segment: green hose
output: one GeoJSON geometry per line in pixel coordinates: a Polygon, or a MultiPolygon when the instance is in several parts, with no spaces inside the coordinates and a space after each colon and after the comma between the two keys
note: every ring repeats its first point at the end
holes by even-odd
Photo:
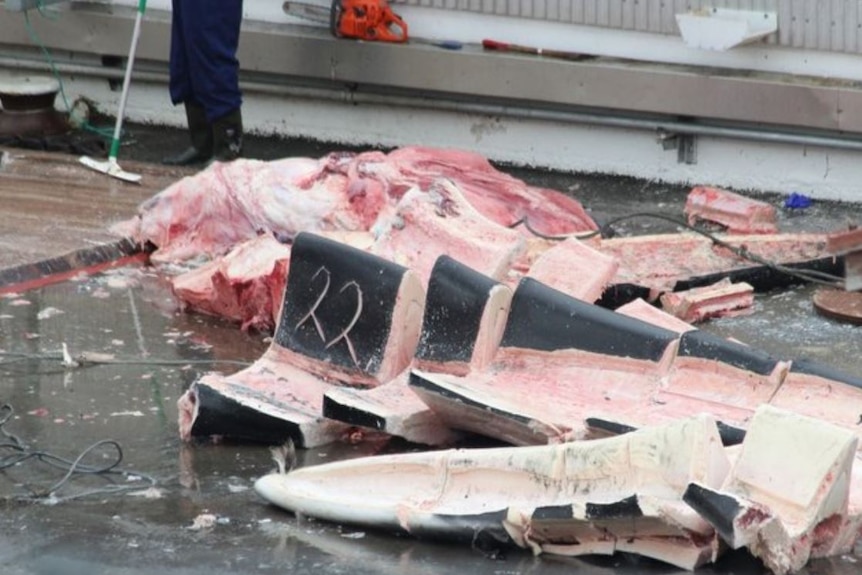
{"type": "MultiPolygon", "coordinates": [[[[60,95],[67,114],[71,114],[72,108],[69,102],[65,90],[64,83],[51,54],[34,29],[29,16],[29,10],[24,10],[25,27],[32,42],[38,47],[50,69],[52,75],[58,83],[60,95]]],[[[81,123],[80,128],[111,140],[111,153],[115,157],[119,150],[120,138],[118,134],[113,134],[110,128],[97,127],[85,120],[81,123]]],[[[37,0],[36,9],[40,16],[49,19],[57,19],[57,12],[52,11],[45,6],[44,0],[37,0]]],[[[142,17],[146,10],[146,0],[139,0],[137,8],[138,15],[142,17]]]]}

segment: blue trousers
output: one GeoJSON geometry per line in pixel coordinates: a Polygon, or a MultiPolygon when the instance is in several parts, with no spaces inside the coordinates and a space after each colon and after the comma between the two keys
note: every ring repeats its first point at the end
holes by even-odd
{"type": "Polygon", "coordinates": [[[243,8],[243,0],[172,0],[172,27],[170,57],[170,96],[173,104],[188,103],[197,104],[203,107],[210,123],[240,108],[242,101],[238,80],[239,64],[236,55],[239,39],[243,8]]]}

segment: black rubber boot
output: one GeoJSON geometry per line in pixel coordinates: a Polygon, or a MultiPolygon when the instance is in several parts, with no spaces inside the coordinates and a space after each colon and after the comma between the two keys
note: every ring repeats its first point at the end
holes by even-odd
{"type": "Polygon", "coordinates": [[[214,140],[212,127],[207,120],[204,108],[197,104],[186,102],[185,108],[191,143],[190,147],[178,154],[164,158],[161,162],[166,165],[187,166],[206,163],[213,157],[214,140]]]}
{"type": "Polygon", "coordinates": [[[213,149],[213,161],[228,162],[237,159],[242,155],[243,143],[243,130],[241,108],[237,109],[214,122],[213,129],[214,146],[213,149]]]}

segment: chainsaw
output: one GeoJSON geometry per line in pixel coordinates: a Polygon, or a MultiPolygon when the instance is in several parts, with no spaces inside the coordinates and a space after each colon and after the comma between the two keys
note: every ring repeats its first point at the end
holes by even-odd
{"type": "Polygon", "coordinates": [[[408,32],[407,25],[398,15],[394,13],[386,0],[332,0],[330,7],[302,2],[289,1],[283,2],[283,11],[288,15],[329,26],[330,31],[335,37],[356,39],[368,41],[394,42],[399,43],[408,41],[408,32]]]}

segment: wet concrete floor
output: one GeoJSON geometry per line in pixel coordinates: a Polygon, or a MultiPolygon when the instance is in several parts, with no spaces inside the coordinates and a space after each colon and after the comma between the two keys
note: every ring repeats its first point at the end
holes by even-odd
{"type": "MultiPolygon", "coordinates": [[[[500,553],[483,546],[452,546],[333,525],[294,516],[264,504],[250,489],[254,479],[275,469],[267,447],[229,444],[183,445],[178,438],[176,399],[193,380],[208,370],[233,371],[257,358],[267,346],[266,334],[244,333],[231,324],[179,311],[162,279],[153,270],[129,266],[0,299],[0,403],[9,403],[16,412],[2,428],[1,446],[11,443],[10,433],[30,448],[73,459],[99,440],[112,439],[122,447],[124,477],[74,477],[56,489],[53,500],[37,497],[63,479],[65,471],[33,459],[0,471],[0,572],[15,574],[179,574],[300,573],[439,574],[578,573],[602,575],[683,573],[677,569],[627,556],[586,560],[532,555],[515,549],[500,553]],[[64,342],[73,357],[85,352],[101,352],[105,363],[65,368],[58,358],[64,342]],[[130,488],[119,492],[99,492],[75,499],[66,498],[108,488],[130,488]]],[[[811,305],[812,285],[758,294],[753,315],[707,323],[702,328],[741,340],[781,356],[809,356],[862,376],[858,361],[859,329],[817,316],[811,305]]],[[[686,190],[634,180],[540,173],[512,171],[530,182],[575,193],[600,221],[622,214],[655,210],[679,215],[686,190]]],[[[817,203],[803,214],[782,214],[783,228],[827,230],[862,216],[862,207],[817,203]]],[[[336,444],[299,453],[301,465],[417,447],[394,442],[351,445],[336,444]]],[[[319,155],[328,151],[325,146],[252,138],[248,154],[263,159],[296,155],[319,155]]],[[[132,160],[151,161],[165,149],[163,133],[139,126],[137,145],[125,150],[132,160]]],[[[812,562],[805,574],[848,575],[860,572],[862,549],[855,555],[812,562]]],[[[760,574],[761,566],[744,554],[733,554],[699,573],[760,574]]],[[[625,234],[675,229],[668,223],[634,219],[615,228],[625,234]]],[[[110,465],[116,453],[104,445],[83,459],[91,465],[110,465]]],[[[181,146],[182,134],[173,134],[171,142],[181,146]]],[[[11,453],[0,450],[0,466],[11,453]]]]}
{"type": "Polygon", "coordinates": [[[125,171],[143,174],[141,185],[129,184],[87,168],[77,161],[77,156],[60,155],[21,149],[0,149],[0,238],[0,270],[57,256],[75,250],[118,239],[108,232],[105,223],[126,218],[139,203],[191,171],[186,169],[155,167],[147,163],[131,161],[120,162],[125,171]]]}

